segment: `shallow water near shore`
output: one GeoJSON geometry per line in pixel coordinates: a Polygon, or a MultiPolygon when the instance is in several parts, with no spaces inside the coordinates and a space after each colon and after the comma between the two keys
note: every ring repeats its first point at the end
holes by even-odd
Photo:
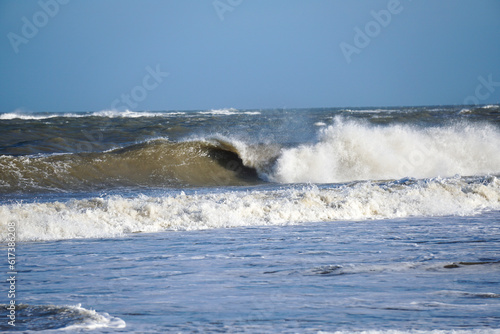
{"type": "MultiPolygon", "coordinates": [[[[498,224],[500,213],[496,211],[472,217],[453,217],[312,223],[283,227],[254,227],[132,235],[116,239],[74,240],[29,243],[20,245],[19,273],[20,299],[29,307],[44,305],[68,305],[96,311],[100,317],[90,314],[64,322],[64,316],[56,312],[50,325],[56,328],[84,322],[82,328],[98,328],[102,332],[308,332],[329,331],[395,330],[406,332],[413,330],[464,330],[471,333],[491,332],[499,326],[500,284],[500,230],[498,224]]],[[[36,328],[36,321],[28,319],[18,322],[18,329],[44,329],[42,323],[36,328]]]]}

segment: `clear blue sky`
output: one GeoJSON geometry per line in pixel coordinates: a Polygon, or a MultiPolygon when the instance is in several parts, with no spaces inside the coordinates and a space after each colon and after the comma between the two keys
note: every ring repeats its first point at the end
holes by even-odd
{"type": "Polygon", "coordinates": [[[461,104],[471,96],[481,103],[498,103],[500,99],[500,0],[404,0],[358,1],[334,0],[77,0],[0,0],[0,112],[9,112],[20,108],[30,111],[97,111],[111,108],[137,110],[182,110],[232,107],[240,109],[253,108],[334,107],[461,104]]]}

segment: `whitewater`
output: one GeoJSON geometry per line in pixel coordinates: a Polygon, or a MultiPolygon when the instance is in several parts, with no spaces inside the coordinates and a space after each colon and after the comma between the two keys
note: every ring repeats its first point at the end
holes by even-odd
{"type": "MultiPolygon", "coordinates": [[[[18,257],[18,330],[33,331],[167,332],[420,333],[499,333],[500,320],[496,314],[499,305],[500,241],[500,106],[458,106],[241,110],[235,108],[191,111],[110,111],[53,113],[12,112],[0,114],[0,235],[5,255],[10,227],[15,226],[18,257]]],[[[4,293],[0,302],[6,308],[9,301],[4,293]]],[[[9,330],[5,321],[0,330],[9,330]]],[[[9,267],[4,255],[3,268],[9,267]]]]}

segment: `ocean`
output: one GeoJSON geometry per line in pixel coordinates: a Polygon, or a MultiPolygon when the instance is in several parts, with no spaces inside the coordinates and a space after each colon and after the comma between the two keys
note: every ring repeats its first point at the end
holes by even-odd
{"type": "Polygon", "coordinates": [[[174,333],[443,333],[470,334],[500,333],[500,105],[369,108],[328,108],[243,110],[233,109],[178,111],[115,111],[52,113],[13,112],[0,114],[0,221],[2,282],[0,330],[29,332],[174,333]]]}

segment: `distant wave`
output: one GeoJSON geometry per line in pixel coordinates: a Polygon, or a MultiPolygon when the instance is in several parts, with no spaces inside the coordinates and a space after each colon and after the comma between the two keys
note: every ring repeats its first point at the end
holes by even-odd
{"type": "Polygon", "coordinates": [[[41,120],[61,117],[68,118],[96,117],[113,118],[130,118],[153,117],[169,117],[181,115],[189,116],[200,115],[234,115],[238,114],[251,115],[259,115],[260,111],[242,111],[232,108],[226,109],[216,109],[205,111],[163,111],[159,112],[141,111],[133,111],[127,110],[123,111],[111,110],[105,110],[94,112],[64,113],[49,113],[43,112],[37,113],[21,111],[17,111],[0,114],[0,120],[13,120],[17,119],[24,120],[41,120]]]}
{"type": "Polygon", "coordinates": [[[194,230],[229,227],[296,224],[307,222],[396,218],[420,216],[471,215],[487,210],[500,210],[500,181],[498,177],[485,177],[414,180],[410,179],[380,183],[368,181],[327,187],[307,186],[298,186],[272,190],[259,189],[203,193],[180,193],[154,197],[143,195],[132,198],[117,195],[84,199],[75,199],[64,202],[53,202],[4,204],[0,206],[0,236],[7,236],[7,221],[17,224],[18,241],[52,240],[82,238],[114,237],[137,232],[155,232],[169,230],[194,230]]]}
{"type": "Polygon", "coordinates": [[[0,120],[12,120],[16,119],[25,120],[41,120],[61,117],[66,118],[98,117],[117,118],[128,118],[151,117],[164,117],[182,114],[186,112],[138,112],[126,110],[127,111],[106,110],[95,112],[65,113],[33,113],[17,111],[15,112],[0,114],[0,120]]]}
{"type": "Polygon", "coordinates": [[[358,108],[360,109],[341,109],[340,111],[352,113],[385,113],[402,112],[402,110],[398,109],[382,109],[378,108],[374,109],[364,109],[358,108]]]}
{"type": "Polygon", "coordinates": [[[233,115],[237,113],[238,111],[237,109],[233,108],[230,108],[226,109],[213,109],[209,111],[204,111],[200,112],[201,114],[216,115],[233,115]]]}
{"type": "MultiPolygon", "coordinates": [[[[241,110],[234,108],[223,108],[219,109],[182,111],[144,111],[116,110],[108,109],[92,112],[32,112],[21,110],[17,110],[12,112],[0,113],[0,120],[39,120],[63,117],[68,118],[96,117],[111,118],[135,118],[183,116],[188,117],[205,115],[212,116],[253,115],[262,115],[262,111],[258,110],[241,110]]],[[[444,112],[454,109],[449,107],[438,107],[434,108],[426,107],[419,108],[415,107],[402,107],[400,108],[332,108],[331,110],[338,113],[351,114],[380,114],[389,115],[421,113],[424,110],[431,113],[440,112],[444,112]]],[[[500,105],[496,104],[489,105],[467,106],[458,106],[456,107],[459,114],[471,114],[486,115],[489,113],[500,111],[500,105]]]]}
{"type": "Polygon", "coordinates": [[[500,112],[500,105],[484,105],[480,106],[467,106],[463,108],[459,111],[459,114],[471,114],[498,113],[499,110],[500,112]]]}
{"type": "Polygon", "coordinates": [[[146,112],[144,111],[140,112],[125,110],[126,111],[106,110],[95,112],[83,115],[83,117],[96,117],[119,118],[129,118],[152,117],[164,117],[182,115],[186,112],[146,112]]]}
{"type": "Polygon", "coordinates": [[[224,115],[224,116],[240,114],[251,115],[257,115],[262,114],[258,111],[240,111],[234,108],[230,108],[226,109],[213,109],[209,111],[202,111],[198,112],[201,114],[208,115],[224,115]]]}
{"type": "Polygon", "coordinates": [[[12,120],[16,119],[25,120],[40,120],[52,118],[63,117],[84,117],[80,115],[73,113],[63,113],[59,114],[55,113],[33,113],[21,112],[15,111],[17,112],[6,113],[0,114],[0,120],[12,120]]]}

